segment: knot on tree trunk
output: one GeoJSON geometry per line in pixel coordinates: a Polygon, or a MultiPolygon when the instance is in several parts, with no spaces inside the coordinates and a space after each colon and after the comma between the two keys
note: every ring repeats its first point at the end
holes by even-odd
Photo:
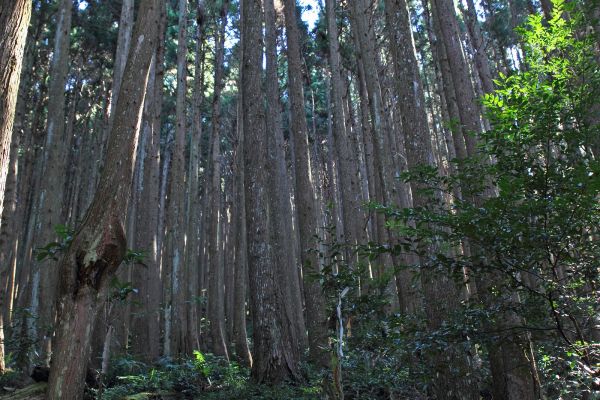
{"type": "Polygon", "coordinates": [[[77,291],[84,286],[90,286],[97,290],[99,290],[106,277],[112,275],[116,270],[122,261],[126,254],[126,239],[123,225],[117,216],[113,214],[102,224],[102,228],[95,231],[91,241],[88,246],[77,253],[77,291]]]}

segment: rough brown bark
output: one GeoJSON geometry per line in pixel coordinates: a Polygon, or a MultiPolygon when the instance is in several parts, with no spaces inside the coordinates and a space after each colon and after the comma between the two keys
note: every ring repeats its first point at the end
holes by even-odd
{"type": "Polygon", "coordinates": [[[187,347],[186,335],[187,329],[186,301],[187,297],[186,267],[184,263],[185,249],[184,242],[185,218],[185,194],[186,190],[185,179],[186,171],[185,154],[185,146],[187,126],[186,114],[187,72],[187,0],[179,0],[178,48],[177,53],[177,89],[175,138],[172,156],[167,208],[165,250],[163,257],[163,264],[167,272],[165,279],[167,301],[165,315],[166,328],[165,339],[165,355],[172,355],[189,354],[193,350],[187,347]]]}
{"type": "MultiPolygon", "coordinates": [[[[235,280],[233,324],[233,338],[235,345],[236,354],[245,366],[251,367],[253,362],[251,353],[248,345],[248,341],[246,323],[246,304],[248,281],[248,275],[246,217],[246,207],[244,189],[243,146],[243,134],[240,122],[238,128],[238,139],[235,154],[234,177],[234,202],[237,206],[233,210],[233,223],[235,227],[235,273],[234,278],[235,280]]],[[[241,99],[239,97],[238,114],[238,119],[241,123],[241,99]]]]}
{"type": "Polygon", "coordinates": [[[132,295],[133,308],[131,318],[131,349],[132,353],[148,361],[155,361],[160,355],[160,320],[161,284],[159,266],[159,234],[158,230],[160,181],[160,133],[163,90],[162,84],[163,78],[164,39],[166,19],[166,10],[161,7],[158,45],[152,62],[146,95],[142,129],[146,135],[143,165],[142,190],[138,198],[137,227],[134,238],[134,244],[133,249],[144,251],[146,255],[144,259],[145,268],[138,266],[133,269],[132,280],[133,286],[139,289],[138,293],[132,295]]]}
{"type": "Polygon", "coordinates": [[[474,54],[475,64],[481,84],[484,93],[489,93],[493,91],[493,85],[492,76],[487,55],[485,51],[485,46],[481,29],[477,16],[476,8],[473,0],[467,0],[467,8],[464,13],[466,20],[472,44],[474,54]]]}
{"type": "Polygon", "coordinates": [[[481,118],[481,109],[477,101],[475,92],[464,56],[460,38],[461,38],[454,3],[441,0],[432,0],[432,15],[438,22],[439,33],[438,37],[444,44],[448,63],[451,70],[454,89],[460,117],[460,123],[465,132],[465,141],[468,154],[473,156],[476,152],[476,144],[477,140],[476,135],[482,131],[481,118]]]}
{"type": "Polygon", "coordinates": [[[362,229],[364,225],[364,214],[360,207],[363,201],[359,178],[359,169],[355,153],[352,148],[351,139],[352,132],[346,123],[348,117],[345,113],[343,104],[345,95],[342,80],[338,32],[335,10],[335,2],[331,0],[326,1],[328,39],[329,43],[329,62],[331,70],[331,102],[333,106],[333,128],[334,146],[339,164],[339,175],[342,203],[342,216],[345,236],[342,241],[354,246],[359,243],[364,243],[365,235],[362,229]]]}
{"type": "Polygon", "coordinates": [[[0,24],[1,28],[0,37],[0,165],[0,227],[2,223],[1,217],[3,208],[4,193],[10,155],[10,145],[12,136],[14,117],[21,73],[27,30],[31,14],[31,0],[2,0],[0,4],[0,24]]]}
{"type": "MultiPolygon", "coordinates": [[[[50,78],[46,131],[42,169],[44,176],[40,181],[40,186],[38,194],[38,219],[36,223],[35,243],[34,248],[42,247],[58,239],[54,227],[67,221],[63,202],[66,177],[66,158],[68,143],[65,130],[65,87],[69,70],[69,54],[72,11],[72,0],[61,0],[57,17],[57,24],[53,56],[49,74],[50,78]]],[[[40,288],[34,291],[31,300],[32,314],[38,317],[36,323],[41,329],[36,338],[41,341],[41,351],[47,364],[51,351],[51,339],[53,335],[55,316],[56,287],[58,280],[57,265],[51,258],[41,262],[35,262],[33,268],[33,285],[40,288]]]]}
{"type": "Polygon", "coordinates": [[[310,357],[313,361],[321,365],[327,366],[329,362],[329,353],[323,349],[328,349],[328,338],[324,299],[319,281],[314,279],[314,275],[319,273],[319,265],[315,252],[309,251],[317,246],[313,236],[317,234],[317,225],[318,221],[313,173],[310,160],[307,123],[304,108],[304,93],[302,81],[302,66],[295,0],[284,0],[288,70],[288,83],[290,106],[290,129],[294,144],[295,172],[295,199],[297,210],[300,240],[300,259],[303,270],[306,312],[309,317],[307,321],[310,357]]]}
{"type": "Polygon", "coordinates": [[[103,291],[125,255],[126,247],[123,225],[126,216],[132,181],[134,153],[140,128],[141,118],[150,64],[157,40],[160,0],[141,0],[133,40],[115,113],[115,121],[109,139],[107,161],[100,180],[100,185],[94,199],[73,239],[72,243],[59,263],[60,284],[59,289],[57,341],[53,357],[47,396],[51,400],[72,400],[82,398],[92,331],[103,291]]]}
{"type": "Polygon", "coordinates": [[[227,340],[225,330],[225,303],[224,280],[224,257],[223,250],[221,245],[224,239],[222,219],[224,218],[222,205],[223,195],[221,188],[221,124],[221,95],[224,85],[224,54],[225,32],[227,20],[228,1],[223,1],[215,40],[216,45],[214,67],[215,72],[214,83],[214,92],[212,104],[212,121],[211,154],[210,161],[211,165],[210,180],[206,183],[210,185],[209,200],[209,207],[206,211],[208,217],[206,222],[209,230],[209,258],[210,262],[209,271],[209,290],[208,311],[213,353],[228,358],[227,340]]]}
{"type": "Polygon", "coordinates": [[[275,10],[273,0],[264,0],[265,27],[266,76],[265,87],[267,108],[266,113],[267,145],[269,149],[268,158],[269,199],[271,200],[273,231],[274,235],[272,239],[276,258],[281,269],[281,282],[286,294],[285,298],[288,317],[295,327],[295,335],[299,348],[303,349],[307,347],[306,327],[304,318],[298,266],[294,243],[289,239],[293,237],[292,211],[290,203],[290,191],[285,160],[284,139],[281,124],[281,108],[277,67],[277,31],[275,10]]]}
{"type": "MultiPolygon", "coordinates": [[[[392,48],[392,57],[396,74],[395,78],[402,125],[405,136],[404,144],[406,149],[407,163],[408,169],[421,165],[436,166],[431,134],[428,126],[425,99],[418,66],[407,4],[404,0],[385,0],[388,27],[392,33],[390,37],[392,43],[403,44],[392,48]]],[[[429,355],[428,362],[436,377],[433,386],[437,398],[478,399],[477,382],[471,381],[469,377],[474,375],[470,370],[469,357],[460,347],[450,345],[445,354],[429,355]]],[[[424,292],[424,302],[428,325],[433,330],[437,329],[449,320],[452,312],[460,305],[460,287],[452,280],[428,269],[424,264],[421,270],[421,279],[424,292]]],[[[420,185],[412,182],[412,203],[414,207],[426,207],[430,199],[422,194],[420,185]]],[[[426,263],[426,259],[422,259],[420,263],[426,263]]]]}
{"type": "MultiPolygon", "coordinates": [[[[242,107],[243,103],[243,92],[241,89],[238,95],[237,112],[237,140],[235,148],[233,172],[234,202],[237,206],[233,210],[233,223],[236,227],[234,240],[235,250],[235,281],[233,327],[233,338],[236,354],[243,364],[248,367],[252,367],[253,361],[248,342],[246,318],[246,304],[248,284],[248,253],[246,223],[246,214],[244,160],[244,140],[242,107]]],[[[240,89],[243,83],[243,69],[240,69],[238,80],[240,89]]],[[[240,39],[240,48],[244,48],[243,43],[244,39],[243,35],[240,39]]],[[[240,14],[243,15],[243,3],[240,2],[240,14]]],[[[243,52],[239,59],[244,60],[243,52]]]]}
{"type": "Polygon", "coordinates": [[[280,286],[270,241],[270,222],[271,214],[268,204],[265,172],[267,168],[267,140],[265,126],[264,91],[261,85],[261,69],[263,54],[262,18],[256,18],[262,14],[262,5],[260,0],[242,0],[242,47],[242,107],[244,140],[254,146],[244,146],[244,176],[245,188],[250,300],[253,320],[254,356],[252,375],[254,381],[272,383],[290,379],[295,380],[300,379],[298,368],[299,357],[291,339],[292,335],[290,322],[284,320],[285,312],[282,299],[283,293],[280,286]]]}

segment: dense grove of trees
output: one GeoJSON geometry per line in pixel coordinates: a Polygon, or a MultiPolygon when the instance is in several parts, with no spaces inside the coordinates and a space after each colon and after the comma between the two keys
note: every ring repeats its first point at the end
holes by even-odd
{"type": "Polygon", "coordinates": [[[600,103],[600,6],[596,0],[317,0],[298,3],[294,0],[0,0],[0,381],[23,386],[28,376],[50,369],[40,399],[116,398],[137,392],[168,390],[198,397],[221,392],[225,398],[424,399],[597,399],[600,394],[600,206],[600,103]]]}

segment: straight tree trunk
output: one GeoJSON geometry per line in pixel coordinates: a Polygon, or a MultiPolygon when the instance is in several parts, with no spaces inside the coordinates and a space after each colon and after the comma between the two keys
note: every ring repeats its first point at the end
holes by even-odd
{"type": "MultiPolygon", "coordinates": [[[[190,132],[189,149],[187,193],[186,227],[187,237],[185,262],[189,272],[188,289],[191,296],[198,296],[200,292],[199,283],[200,262],[201,216],[201,203],[200,176],[199,172],[201,165],[203,127],[202,122],[202,107],[204,99],[205,49],[204,45],[205,35],[205,17],[204,0],[198,0],[196,11],[196,18],[197,22],[196,33],[194,92],[192,128],[190,132]]],[[[191,301],[188,310],[188,340],[190,348],[200,349],[199,325],[200,319],[198,301],[191,301]]]]}
{"type": "Polygon", "coordinates": [[[473,47],[474,56],[476,67],[481,84],[484,93],[491,93],[493,89],[492,73],[491,72],[488,58],[485,50],[485,46],[481,29],[477,16],[477,11],[473,0],[467,0],[467,8],[464,14],[467,24],[473,47]]]}
{"type": "Polygon", "coordinates": [[[317,233],[317,224],[318,218],[316,204],[315,190],[313,185],[314,179],[310,159],[307,123],[304,108],[304,93],[302,81],[302,66],[295,0],[284,0],[284,7],[287,45],[288,67],[288,86],[291,116],[290,129],[294,144],[295,178],[295,199],[297,210],[300,240],[300,259],[303,271],[306,309],[308,331],[310,359],[319,365],[328,366],[329,362],[327,324],[324,298],[319,281],[313,277],[320,272],[317,258],[314,250],[316,246],[314,237],[317,233]]]}
{"type": "Polygon", "coordinates": [[[359,169],[356,160],[356,154],[353,150],[351,140],[352,130],[346,123],[348,117],[345,113],[344,106],[344,89],[342,81],[338,31],[335,10],[335,1],[327,0],[326,5],[328,38],[329,46],[329,62],[331,70],[331,100],[333,111],[333,128],[334,146],[339,164],[339,174],[342,202],[342,216],[345,236],[342,240],[352,246],[360,243],[364,243],[365,235],[361,228],[364,224],[364,216],[360,206],[363,201],[359,178],[359,169]]]}
{"type": "MultiPolygon", "coordinates": [[[[31,14],[31,0],[1,0],[0,5],[0,57],[0,187],[0,228],[2,224],[1,216],[3,208],[4,194],[10,156],[10,147],[13,129],[13,125],[22,66],[27,30],[31,14]]],[[[2,357],[0,364],[4,362],[2,357]]]]}
{"type": "MultiPolygon", "coordinates": [[[[66,216],[63,203],[64,189],[66,178],[66,156],[69,143],[65,131],[65,90],[69,69],[69,55],[72,8],[73,2],[69,0],[60,0],[57,18],[56,33],[52,61],[49,74],[50,78],[49,95],[43,165],[44,177],[40,181],[41,185],[38,193],[38,220],[36,224],[35,243],[34,248],[42,247],[51,242],[58,241],[55,226],[66,223],[66,216]]],[[[43,329],[37,335],[42,347],[41,352],[47,364],[49,360],[51,351],[51,340],[53,335],[55,320],[56,289],[58,281],[58,272],[56,262],[50,258],[40,262],[35,262],[33,268],[33,285],[39,286],[39,290],[34,289],[31,301],[32,314],[38,317],[36,324],[43,329]]]]}
{"type": "MultiPolygon", "coordinates": [[[[420,165],[436,166],[432,145],[432,139],[427,120],[425,99],[417,61],[408,8],[405,0],[385,0],[388,28],[392,33],[392,43],[402,44],[398,46],[392,46],[392,57],[396,73],[396,88],[404,132],[408,168],[414,168],[420,165]]],[[[437,398],[478,399],[479,395],[476,382],[469,377],[476,375],[471,370],[469,355],[461,351],[461,347],[449,345],[445,354],[430,355],[428,361],[436,376],[433,387],[437,398]]],[[[430,329],[437,329],[449,320],[451,313],[459,307],[461,298],[460,294],[461,288],[451,279],[425,268],[421,269],[421,279],[424,292],[425,311],[430,329]]],[[[430,199],[422,194],[422,189],[418,184],[412,183],[412,202],[414,207],[426,207],[430,199]]],[[[420,263],[426,263],[425,258],[420,263]]]]}
{"type": "Polygon", "coordinates": [[[209,287],[208,312],[210,323],[210,331],[213,353],[229,358],[225,328],[225,303],[224,280],[224,256],[221,245],[224,238],[222,227],[222,209],[221,170],[222,166],[221,159],[221,95],[224,85],[224,49],[227,20],[228,1],[223,1],[220,13],[220,18],[215,39],[216,46],[215,53],[215,63],[214,92],[212,106],[212,122],[211,155],[210,160],[211,166],[210,181],[206,183],[210,185],[206,223],[209,230],[209,244],[208,251],[210,263],[209,268],[209,287]]]}
{"type": "Polygon", "coordinates": [[[246,320],[246,305],[248,281],[248,266],[247,253],[248,255],[246,224],[246,207],[244,191],[243,138],[241,119],[242,100],[240,96],[238,100],[238,138],[235,154],[234,177],[234,202],[237,206],[233,210],[233,223],[235,227],[235,258],[234,293],[233,336],[237,356],[245,366],[252,367],[253,359],[248,344],[246,320]]]}
{"type": "MultiPolygon", "coordinates": [[[[0,35],[0,229],[5,221],[4,207],[7,175],[9,171],[9,165],[11,157],[11,144],[13,133],[13,127],[24,53],[28,25],[31,15],[31,2],[27,0],[1,0],[0,5],[0,24],[2,31],[0,35]]],[[[5,368],[4,351],[4,311],[6,300],[6,295],[3,287],[0,287],[2,291],[0,299],[0,372],[4,372],[5,368]]],[[[2,276],[8,278],[9,266],[7,255],[3,253],[0,257],[0,270],[2,276]]],[[[11,169],[16,178],[16,168],[11,169]]],[[[17,158],[13,156],[15,160],[15,167],[17,158]]]]}
{"type": "Polygon", "coordinates": [[[146,136],[145,145],[145,157],[143,164],[142,190],[138,198],[137,227],[134,238],[134,249],[143,251],[147,254],[144,260],[145,268],[133,267],[132,284],[140,291],[132,296],[133,309],[131,319],[131,338],[132,352],[147,361],[155,361],[160,355],[160,320],[161,284],[159,266],[159,238],[158,223],[160,202],[159,198],[160,188],[160,136],[163,89],[163,77],[164,41],[166,18],[166,9],[160,9],[158,45],[151,65],[146,97],[144,106],[143,129],[146,136]]]}
{"type": "Polygon", "coordinates": [[[171,325],[169,329],[170,336],[165,338],[165,355],[172,355],[189,354],[193,350],[186,347],[187,320],[186,309],[187,294],[186,279],[186,267],[184,263],[185,248],[184,244],[185,190],[185,145],[187,126],[186,114],[187,72],[187,0],[179,0],[179,16],[177,62],[177,89],[175,138],[173,150],[167,209],[165,253],[163,255],[163,264],[167,272],[166,279],[168,303],[165,308],[165,313],[170,314],[164,318],[171,325]]]}
{"type": "Polygon", "coordinates": [[[51,400],[73,400],[82,398],[87,364],[89,356],[91,336],[99,306],[103,300],[101,294],[125,256],[127,246],[123,225],[126,216],[133,175],[134,160],[151,60],[157,44],[161,0],[141,0],[140,6],[131,48],[115,113],[115,120],[109,139],[108,156],[100,181],[100,186],[83,220],[81,227],[76,231],[71,244],[59,263],[60,284],[59,289],[57,343],[53,356],[47,396],[51,400]]]}
{"type": "Polygon", "coordinates": [[[298,368],[299,357],[292,339],[292,325],[285,319],[285,310],[271,243],[269,198],[267,199],[267,178],[265,172],[267,168],[267,133],[265,129],[264,91],[261,85],[263,50],[262,18],[256,18],[262,14],[262,5],[260,0],[242,0],[241,29],[242,33],[242,107],[244,140],[253,145],[244,147],[244,174],[249,277],[250,301],[253,324],[254,358],[252,369],[252,378],[257,383],[274,383],[286,380],[300,380],[298,368]]]}
{"type": "Polygon", "coordinates": [[[267,100],[266,120],[267,138],[267,147],[272,150],[268,153],[269,160],[268,164],[269,194],[272,211],[272,231],[274,235],[272,239],[276,258],[281,269],[282,284],[286,294],[285,298],[288,317],[295,327],[295,335],[299,348],[304,350],[307,346],[306,328],[303,309],[297,258],[293,241],[289,239],[293,237],[292,211],[290,203],[290,191],[285,160],[284,139],[281,124],[281,108],[279,88],[277,49],[277,31],[275,9],[273,0],[264,0],[265,26],[266,74],[265,89],[267,100]]]}
{"type": "Polygon", "coordinates": [[[439,33],[437,37],[443,42],[446,50],[446,54],[449,66],[452,72],[452,77],[460,119],[460,123],[464,131],[467,150],[469,155],[474,155],[476,151],[477,134],[481,133],[482,129],[481,120],[481,109],[477,101],[471,78],[463,52],[460,33],[454,5],[452,2],[441,0],[432,0],[432,12],[433,18],[437,19],[438,23],[439,33]]]}

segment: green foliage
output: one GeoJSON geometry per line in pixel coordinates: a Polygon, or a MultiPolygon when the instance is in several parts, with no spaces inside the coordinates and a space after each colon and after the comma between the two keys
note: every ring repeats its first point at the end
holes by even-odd
{"type": "Polygon", "coordinates": [[[323,278],[332,311],[344,286],[352,289],[344,301],[342,315],[352,320],[352,334],[344,340],[345,355],[342,364],[344,391],[358,398],[425,397],[435,376],[423,366],[428,353],[439,354],[457,346],[474,357],[482,391],[491,383],[487,354],[490,346],[509,342],[518,336],[532,341],[543,390],[549,398],[580,398],[600,388],[600,345],[598,341],[600,248],[598,244],[600,221],[599,109],[600,71],[594,53],[593,41],[582,34],[580,17],[570,4],[555,0],[554,19],[544,22],[541,16],[532,15],[520,33],[523,39],[525,70],[508,76],[501,75],[496,81],[497,90],[483,98],[493,128],[480,136],[479,155],[463,160],[453,160],[457,172],[451,176],[440,175],[436,168],[422,167],[407,172],[403,178],[429,199],[427,206],[407,209],[371,204],[367,208],[385,215],[387,227],[402,239],[395,245],[371,243],[355,250],[365,262],[350,267],[339,260],[345,249],[330,245],[331,256],[326,256],[323,278]],[[418,311],[410,315],[396,315],[389,312],[390,297],[385,289],[391,274],[403,269],[414,271],[415,283],[423,270],[427,269],[478,289],[479,293],[466,298],[459,309],[440,327],[434,330],[427,327],[425,316],[418,311]],[[368,261],[376,269],[380,257],[388,254],[399,256],[409,253],[419,255],[420,265],[397,266],[397,271],[388,271],[370,285],[368,296],[359,291],[368,261]],[[562,18],[564,11],[569,11],[569,19],[562,18]]]}
{"type": "Polygon", "coordinates": [[[484,101],[493,129],[481,135],[480,156],[464,160],[454,160],[458,172],[452,176],[441,176],[432,168],[419,168],[406,175],[406,180],[427,185],[421,194],[430,197],[429,206],[419,209],[400,210],[388,206],[383,210],[389,218],[388,225],[406,239],[391,252],[402,253],[409,249],[425,260],[421,268],[430,268],[463,280],[465,271],[469,271],[470,283],[492,281],[487,294],[493,299],[492,305],[476,297],[470,298],[457,323],[469,337],[482,345],[508,340],[507,335],[489,328],[506,323],[501,316],[517,315],[519,323],[508,328],[531,337],[541,360],[542,382],[551,397],[562,396],[577,398],[584,392],[598,386],[599,356],[598,343],[594,341],[600,308],[597,300],[600,262],[600,248],[597,241],[600,216],[598,200],[600,193],[600,164],[597,159],[599,130],[597,116],[600,75],[591,40],[577,36],[580,16],[561,1],[555,1],[554,19],[546,22],[538,15],[531,16],[521,32],[524,42],[526,70],[509,76],[500,75],[495,92],[485,96],[484,101]],[[467,242],[472,252],[448,251],[459,248],[467,242]],[[571,11],[569,20],[562,18],[563,11],[571,11]],[[433,242],[437,251],[431,252],[433,242]]]}
{"type": "Polygon", "coordinates": [[[54,227],[55,232],[59,241],[51,242],[42,247],[36,249],[35,251],[36,261],[43,261],[47,259],[51,259],[58,262],[58,255],[68,248],[73,239],[74,233],[74,229],[67,226],[59,224],[54,227]]]}
{"type": "MultiPolygon", "coordinates": [[[[103,391],[101,398],[105,400],[120,399],[130,396],[141,395],[173,394],[206,399],[229,399],[233,398],[248,399],[274,400],[283,398],[294,399],[319,399],[319,388],[317,384],[302,386],[279,385],[270,387],[252,384],[250,380],[250,371],[234,362],[228,362],[224,359],[195,350],[192,358],[175,361],[164,358],[158,365],[153,366],[128,358],[123,358],[116,361],[111,375],[107,381],[108,388],[103,391]]],[[[308,376],[314,377],[307,371],[308,376]]]]}

